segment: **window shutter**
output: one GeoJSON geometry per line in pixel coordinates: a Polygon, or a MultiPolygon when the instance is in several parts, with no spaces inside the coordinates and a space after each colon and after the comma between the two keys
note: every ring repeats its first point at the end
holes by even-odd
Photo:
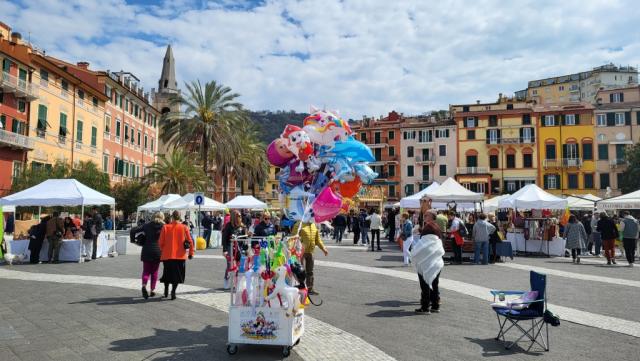
{"type": "Polygon", "coordinates": [[[522,128],[520,128],[519,131],[519,139],[522,144],[523,141],[524,129],[522,128]]]}
{"type": "Polygon", "coordinates": [[[47,107],[43,105],[39,105],[38,112],[38,129],[46,129],[47,117],[47,107]]]}
{"type": "Polygon", "coordinates": [[[575,114],[575,123],[576,125],[580,125],[580,114],[575,114]]]}
{"type": "Polygon", "coordinates": [[[535,143],[535,128],[531,127],[530,129],[531,131],[531,142],[535,143]]]}
{"type": "Polygon", "coordinates": [[[487,129],[486,132],[486,144],[490,144],[490,130],[487,129]]]}
{"type": "Polygon", "coordinates": [[[497,137],[499,144],[501,141],[501,129],[497,129],[497,137]]]}
{"type": "Polygon", "coordinates": [[[625,125],[631,125],[631,112],[625,112],[625,125]]]}
{"type": "Polygon", "coordinates": [[[550,176],[546,175],[543,178],[544,185],[544,189],[548,189],[548,177],[550,176]]]}
{"type": "Polygon", "coordinates": [[[580,148],[578,144],[577,143],[575,148],[576,150],[576,158],[580,158],[580,148]]]}
{"type": "Polygon", "coordinates": [[[624,93],[619,93],[620,97],[620,102],[624,102],[624,93]]]}
{"type": "Polygon", "coordinates": [[[567,158],[568,149],[568,145],[567,144],[563,144],[562,153],[562,158],[567,158]]]}
{"type": "Polygon", "coordinates": [[[615,126],[615,113],[606,113],[607,122],[607,126],[615,126]]]}
{"type": "Polygon", "coordinates": [[[612,92],[611,94],[609,94],[610,99],[610,103],[613,103],[614,101],[614,96],[612,92]]]}
{"type": "Polygon", "coordinates": [[[564,125],[566,125],[565,120],[565,115],[563,114],[559,114],[561,115],[558,115],[559,120],[559,124],[564,125]]]}

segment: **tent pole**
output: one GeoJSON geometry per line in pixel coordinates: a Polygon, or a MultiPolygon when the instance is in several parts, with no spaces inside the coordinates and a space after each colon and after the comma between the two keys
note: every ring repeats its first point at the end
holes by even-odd
{"type": "Polygon", "coordinates": [[[40,222],[41,216],[41,206],[39,206],[38,209],[38,219],[40,222]]]}
{"type": "MultiPolygon", "coordinates": [[[[78,262],[78,263],[82,263],[83,262],[85,258],[83,257],[82,256],[82,248],[84,247],[82,242],[84,242],[81,239],[80,244],[80,258],[78,262]]],[[[84,204],[82,204],[81,209],[81,220],[84,227],[84,204]]],[[[89,255],[85,255],[86,258],[89,255]]],[[[89,257],[91,257],[90,254],[89,257]]]]}

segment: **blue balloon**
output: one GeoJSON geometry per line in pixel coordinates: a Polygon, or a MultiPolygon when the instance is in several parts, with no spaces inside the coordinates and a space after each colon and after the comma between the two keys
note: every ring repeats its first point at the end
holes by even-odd
{"type": "Polygon", "coordinates": [[[350,159],[353,162],[371,162],[376,160],[370,148],[363,143],[354,139],[353,137],[349,137],[346,141],[337,141],[333,147],[329,149],[321,149],[321,157],[327,157],[336,156],[350,159]]]}
{"type": "Polygon", "coordinates": [[[378,173],[374,172],[368,165],[364,164],[355,164],[354,167],[356,173],[361,180],[363,184],[370,184],[372,183],[374,179],[378,177],[378,173]]]}

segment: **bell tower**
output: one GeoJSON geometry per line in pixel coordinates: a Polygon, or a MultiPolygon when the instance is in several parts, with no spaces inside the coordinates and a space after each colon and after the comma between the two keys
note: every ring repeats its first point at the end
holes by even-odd
{"type": "MultiPolygon", "coordinates": [[[[152,89],[154,107],[163,115],[166,113],[176,113],[180,111],[179,106],[171,104],[173,98],[180,94],[180,90],[178,89],[175,71],[175,60],[173,55],[172,46],[168,44],[163,61],[162,69],[157,91],[152,89]]],[[[158,140],[159,154],[166,154],[168,146],[162,141],[162,136],[158,140]]],[[[159,133],[162,135],[162,128],[163,120],[161,119],[159,123],[159,133]]]]}

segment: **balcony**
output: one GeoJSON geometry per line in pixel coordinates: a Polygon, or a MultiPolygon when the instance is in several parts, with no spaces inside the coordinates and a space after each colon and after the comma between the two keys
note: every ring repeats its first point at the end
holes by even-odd
{"type": "Polygon", "coordinates": [[[34,140],[30,138],[23,135],[7,131],[0,129],[0,145],[7,146],[11,148],[26,150],[34,150],[34,140]]]}
{"type": "Polygon", "coordinates": [[[525,138],[521,138],[518,137],[514,138],[507,138],[489,139],[487,140],[487,144],[496,144],[507,145],[528,144],[532,144],[535,142],[535,138],[531,137],[525,138]]]}
{"type": "Polygon", "coordinates": [[[30,82],[22,80],[17,77],[5,72],[2,72],[0,78],[0,87],[4,93],[15,93],[15,96],[19,98],[25,98],[28,102],[38,99],[38,89],[30,82]]]}
{"type": "Polygon", "coordinates": [[[61,146],[62,145],[66,144],[66,136],[64,135],[59,135],[58,138],[58,142],[61,146]]]}
{"type": "Polygon", "coordinates": [[[458,167],[457,170],[457,174],[464,174],[468,175],[475,174],[488,174],[489,172],[489,168],[487,167],[458,167]]]}
{"type": "Polygon", "coordinates": [[[417,181],[417,183],[422,184],[429,184],[433,182],[433,179],[432,179],[428,176],[423,175],[421,179],[417,181]]]}
{"type": "Polygon", "coordinates": [[[415,159],[416,164],[429,165],[431,165],[430,166],[435,164],[435,162],[433,159],[429,159],[429,157],[416,156],[415,159]]]}
{"type": "Polygon", "coordinates": [[[385,157],[386,159],[375,160],[375,161],[369,163],[370,166],[380,166],[389,163],[398,163],[398,157],[396,154],[395,156],[385,157]]]}
{"type": "Polygon", "coordinates": [[[610,167],[612,168],[623,167],[628,165],[628,161],[626,159],[622,158],[618,158],[610,160],[610,167]]]}
{"type": "Polygon", "coordinates": [[[368,146],[368,147],[373,149],[376,148],[383,148],[388,146],[388,139],[385,137],[379,137],[381,138],[370,140],[364,143],[368,146]]]}
{"type": "Polygon", "coordinates": [[[543,162],[543,166],[546,170],[546,168],[581,168],[583,164],[583,160],[580,158],[563,158],[561,159],[545,159],[543,162]]]}

